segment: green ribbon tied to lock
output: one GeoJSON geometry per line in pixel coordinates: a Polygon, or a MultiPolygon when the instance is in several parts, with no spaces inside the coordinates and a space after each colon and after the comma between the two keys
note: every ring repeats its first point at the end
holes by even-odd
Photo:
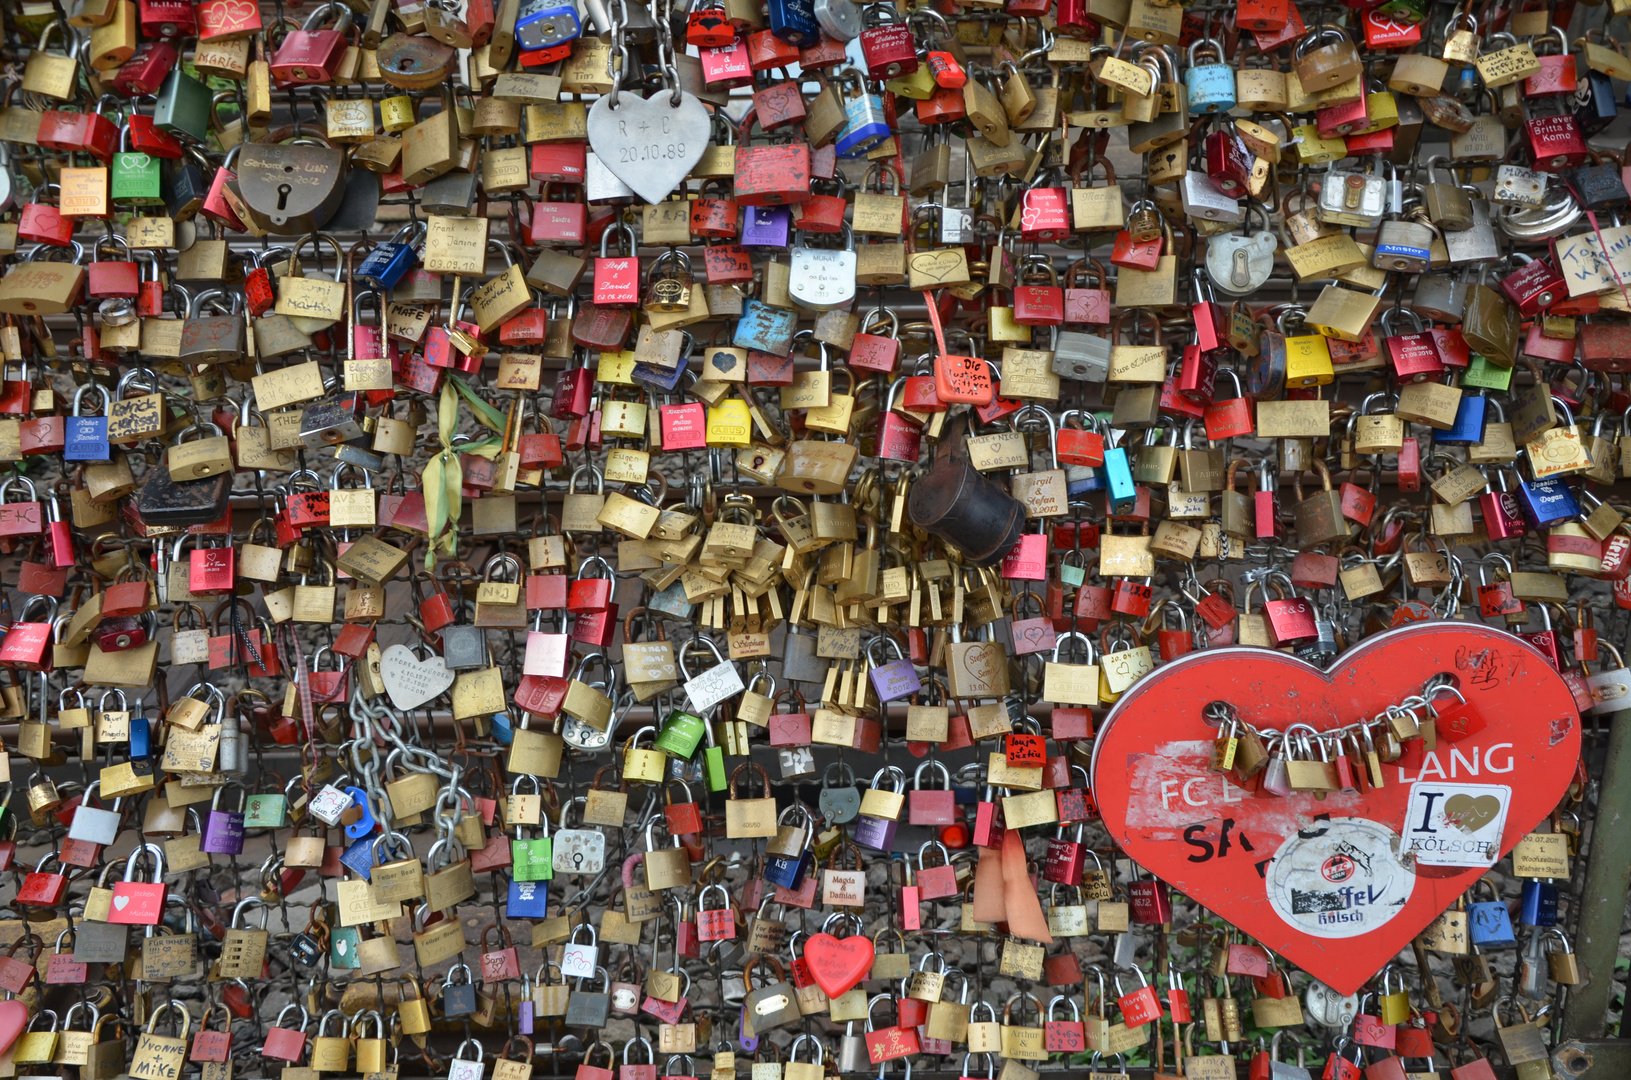
{"type": "Polygon", "coordinates": [[[426,570],[434,572],[439,550],[450,557],[455,554],[457,523],[461,515],[462,470],[459,454],[472,454],[491,460],[504,448],[505,416],[496,408],[482,399],[458,376],[450,374],[442,387],[438,404],[438,433],[441,449],[429,462],[422,473],[421,482],[431,540],[426,553],[426,570]],[[455,448],[452,441],[458,425],[458,406],[461,395],[483,426],[499,433],[499,437],[465,444],[455,448]]]}

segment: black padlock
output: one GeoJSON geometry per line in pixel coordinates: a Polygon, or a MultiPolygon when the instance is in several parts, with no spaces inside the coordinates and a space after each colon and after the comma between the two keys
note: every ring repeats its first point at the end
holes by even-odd
{"type": "Polygon", "coordinates": [[[165,466],[150,467],[137,497],[137,512],[145,525],[167,527],[212,523],[219,521],[225,512],[230,493],[232,472],[225,472],[196,480],[174,481],[165,466]]]}
{"type": "Polygon", "coordinates": [[[940,453],[929,472],[914,483],[908,496],[907,513],[913,523],[961,552],[970,566],[998,565],[1018,541],[1026,521],[1025,506],[973,467],[966,451],[966,432],[952,431],[942,440],[940,453]]]}
{"type": "Polygon", "coordinates": [[[610,1006],[610,977],[605,968],[596,967],[596,977],[602,980],[606,992],[592,992],[584,990],[582,986],[586,979],[579,979],[579,987],[571,991],[564,1019],[565,1024],[570,1027],[601,1028],[606,1024],[610,1006]]]}
{"type": "Polygon", "coordinates": [[[443,1013],[445,1017],[454,1018],[472,1014],[477,1010],[476,991],[472,981],[472,974],[468,965],[458,964],[451,968],[444,979],[442,995],[443,1013]],[[464,982],[453,982],[454,974],[463,972],[464,982]]]}
{"type": "Polygon", "coordinates": [[[1575,59],[1577,70],[1577,84],[1573,99],[1574,114],[1585,136],[1592,136],[1607,128],[1618,115],[1612,83],[1608,74],[1591,69],[1584,54],[1576,54],[1575,59]]]}
{"type": "Polygon", "coordinates": [[[296,936],[291,947],[291,955],[296,962],[303,966],[312,967],[324,956],[324,950],[317,940],[310,934],[303,932],[296,936]]]}
{"type": "Polygon", "coordinates": [[[209,192],[209,185],[199,165],[188,157],[183,159],[164,162],[161,179],[161,191],[169,217],[177,221],[190,220],[201,206],[209,192]]]}
{"type": "Polygon", "coordinates": [[[441,630],[443,660],[446,667],[454,672],[488,667],[488,660],[484,628],[468,625],[449,625],[441,630]]]}
{"type": "Polygon", "coordinates": [[[1624,207],[1631,198],[1623,182],[1620,165],[1616,162],[1602,165],[1603,157],[1601,153],[1593,151],[1590,155],[1592,163],[1575,169],[1569,176],[1582,204],[1587,210],[1600,211],[1624,207]]]}

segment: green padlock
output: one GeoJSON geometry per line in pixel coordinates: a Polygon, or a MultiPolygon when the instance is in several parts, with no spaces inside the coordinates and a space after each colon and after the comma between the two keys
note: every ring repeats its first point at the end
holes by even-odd
{"type": "Polygon", "coordinates": [[[128,124],[121,133],[120,151],[113,156],[111,164],[110,197],[115,203],[142,206],[163,204],[160,160],[146,153],[128,152],[127,147],[131,132],[128,124]]]}
{"type": "Polygon", "coordinates": [[[245,807],[244,828],[283,828],[287,823],[287,797],[281,793],[274,794],[253,794],[248,797],[245,807]]]}
{"type": "Polygon", "coordinates": [[[724,749],[716,745],[712,724],[704,724],[704,731],[709,744],[704,753],[703,758],[705,783],[710,792],[726,791],[728,784],[724,762],[724,749]]]}
{"type": "Polygon", "coordinates": [[[166,132],[184,136],[198,143],[204,143],[210,131],[209,120],[213,106],[213,95],[205,84],[183,72],[179,65],[170,71],[159,90],[153,115],[155,127],[166,132]]]}
{"type": "Polygon", "coordinates": [[[678,758],[687,759],[693,756],[706,731],[706,726],[702,718],[675,708],[667,717],[653,744],[656,748],[678,758]]]}
{"type": "Polygon", "coordinates": [[[1480,388],[1504,392],[1509,391],[1513,368],[1504,368],[1491,362],[1480,354],[1471,353],[1469,365],[1463,377],[1462,384],[1463,388],[1480,388]]]}
{"type": "Polygon", "coordinates": [[[549,824],[547,815],[540,815],[540,822],[544,835],[537,838],[524,838],[521,833],[526,826],[516,825],[516,836],[512,841],[512,875],[515,881],[527,882],[552,880],[553,876],[553,840],[548,834],[549,824]]]}

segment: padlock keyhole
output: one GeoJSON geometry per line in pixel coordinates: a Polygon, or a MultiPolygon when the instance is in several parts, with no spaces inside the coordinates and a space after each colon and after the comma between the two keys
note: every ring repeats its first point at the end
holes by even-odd
{"type": "Polygon", "coordinates": [[[278,192],[279,197],[277,209],[282,210],[287,208],[287,200],[292,190],[292,186],[287,184],[279,185],[278,192]]]}

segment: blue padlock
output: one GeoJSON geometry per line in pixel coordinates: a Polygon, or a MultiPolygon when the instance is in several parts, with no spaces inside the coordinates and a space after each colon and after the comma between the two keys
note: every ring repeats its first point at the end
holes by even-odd
{"type": "Polygon", "coordinates": [[[1232,110],[1236,104],[1236,81],[1234,69],[1225,62],[1223,48],[1216,39],[1199,38],[1190,45],[1188,51],[1188,69],[1185,74],[1189,114],[1197,116],[1232,110]],[[1202,49],[1210,49],[1214,57],[1213,63],[1200,63],[1197,59],[1197,52],[1202,49]]]}
{"type": "Polygon", "coordinates": [[[846,125],[836,140],[836,148],[839,155],[846,158],[857,157],[875,148],[893,134],[885,116],[881,97],[867,92],[864,83],[856,72],[838,79],[841,84],[852,84],[855,92],[843,91],[846,125]]]}
{"type": "Polygon", "coordinates": [[[542,881],[530,882],[520,882],[512,880],[509,883],[505,918],[532,918],[541,919],[546,917],[548,890],[547,883],[542,881]]]}
{"type": "Polygon", "coordinates": [[[1515,944],[1515,935],[1507,908],[1495,892],[1493,884],[1486,878],[1480,878],[1474,886],[1475,891],[1480,884],[1486,886],[1494,899],[1489,901],[1468,903],[1469,940],[1475,945],[1484,947],[1515,944]]]}
{"type": "Polygon", "coordinates": [[[1525,518],[1532,529],[1547,529],[1578,516],[1580,512],[1578,503],[1571,489],[1563,477],[1555,476],[1539,480],[1523,479],[1520,474],[1519,499],[1525,518]]]}
{"type": "Polygon", "coordinates": [[[814,44],[820,36],[820,27],[814,16],[812,0],[769,0],[768,9],[770,29],[775,37],[790,44],[802,46],[814,44]]]}
{"type": "Polygon", "coordinates": [[[789,356],[799,317],[797,312],[787,309],[773,307],[755,299],[749,299],[744,306],[744,311],[733,332],[732,343],[735,347],[752,349],[780,356],[789,356]]]}
{"type": "Polygon", "coordinates": [[[787,889],[796,891],[813,865],[812,841],[815,830],[813,818],[799,806],[790,806],[778,817],[778,826],[782,825],[782,820],[790,814],[803,816],[803,839],[800,851],[792,854],[767,852],[765,869],[762,876],[768,882],[787,889]]]}
{"type": "Polygon", "coordinates": [[[134,759],[146,759],[152,756],[150,727],[148,719],[139,715],[130,717],[129,724],[129,758],[134,759]]]}
{"type": "Polygon", "coordinates": [[[64,460],[77,462],[107,462],[110,458],[107,414],[111,407],[112,396],[106,387],[89,383],[76,390],[72,413],[66,420],[65,431],[64,460]],[[101,393],[102,401],[102,416],[80,416],[81,402],[86,392],[94,388],[101,393]]]}
{"type": "Polygon", "coordinates": [[[340,858],[342,863],[366,880],[371,880],[371,871],[375,865],[373,857],[374,842],[366,837],[353,840],[343,851],[340,858]]]}
{"type": "Polygon", "coordinates": [[[493,739],[501,745],[510,745],[513,740],[513,727],[506,711],[491,716],[491,734],[493,739]]]}
{"type": "Polygon", "coordinates": [[[1434,440],[1439,443],[1458,445],[1475,445],[1483,442],[1483,432],[1488,399],[1480,394],[1475,396],[1463,395],[1460,400],[1456,417],[1450,429],[1440,432],[1434,440]]]}
{"type": "Polygon", "coordinates": [[[1557,925],[1559,889],[1553,881],[1530,878],[1524,881],[1520,907],[1520,921],[1523,925],[1533,927],[1551,927],[1557,925]]]}
{"type": "Polygon", "coordinates": [[[1095,491],[1103,491],[1106,487],[1106,479],[1102,469],[1094,466],[1065,466],[1067,494],[1072,497],[1088,494],[1095,491]]]}
{"type": "Polygon", "coordinates": [[[534,0],[522,9],[515,26],[515,37],[520,48],[528,52],[561,45],[581,36],[581,19],[574,3],[562,3],[558,0],[534,0]]]}
{"type": "Polygon", "coordinates": [[[410,223],[397,231],[388,242],[375,245],[355,271],[356,280],[370,288],[386,292],[394,288],[406,273],[416,267],[419,263],[413,240],[403,240],[409,233],[417,231],[421,234],[427,229],[424,223],[410,223]]]}
{"type": "MultiPolygon", "coordinates": [[[[631,371],[631,377],[635,383],[655,392],[667,394],[675,391],[681,379],[688,369],[683,361],[671,370],[655,365],[637,361],[631,371]]],[[[684,360],[687,350],[680,355],[684,360]]]]}

